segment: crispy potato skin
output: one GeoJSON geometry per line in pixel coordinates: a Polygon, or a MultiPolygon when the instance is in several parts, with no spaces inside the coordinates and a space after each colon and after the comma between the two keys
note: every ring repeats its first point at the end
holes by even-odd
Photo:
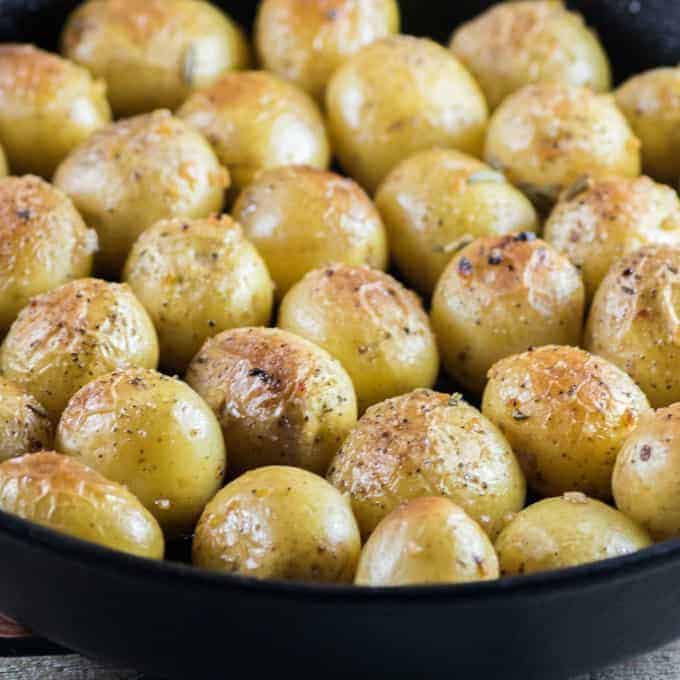
{"type": "Polygon", "coordinates": [[[477,523],[470,519],[462,509],[447,499],[436,497],[423,497],[404,503],[382,520],[363,548],[355,581],[356,585],[371,586],[398,586],[439,583],[461,583],[496,579],[499,575],[498,560],[491,541],[477,523]]]}
{"type": "Polygon", "coordinates": [[[230,474],[235,476],[249,469],[275,464],[299,467],[324,475],[332,458],[357,420],[357,405],[352,382],[340,363],[319,347],[302,338],[278,329],[258,328],[241,328],[225,332],[207,341],[190,366],[185,379],[212,408],[220,422],[229,454],[230,474]]]}
{"type": "Polygon", "coordinates": [[[571,492],[559,497],[545,499],[530,506],[515,516],[504,529],[495,543],[502,575],[511,576],[565,568],[629,554],[650,546],[652,542],[647,532],[619,511],[597,500],[593,500],[578,492],[571,492]]]}
{"type": "Polygon", "coordinates": [[[22,311],[11,327],[0,349],[0,371],[5,378],[15,382],[34,396],[48,411],[52,420],[56,421],[74,393],[91,380],[114,369],[134,365],[152,368],[158,363],[158,342],[151,319],[127,285],[110,283],[95,279],[78,279],[35,298],[22,311]]]}
{"type": "Polygon", "coordinates": [[[518,457],[530,487],[541,496],[553,496],[569,491],[579,491],[604,500],[611,499],[611,477],[617,453],[628,435],[632,432],[643,413],[649,409],[647,398],[628,375],[607,361],[575,347],[547,346],[503,359],[489,370],[489,381],[484,393],[482,411],[503,432],[518,457]]]}
{"type": "Polygon", "coordinates": [[[249,49],[244,33],[230,18],[208,2],[188,0],[90,0],[77,8],[68,19],[62,38],[62,52],[69,58],[85,67],[94,75],[107,83],[107,93],[116,117],[127,117],[163,108],[175,109],[196,89],[211,85],[224,71],[247,67],[250,60],[249,49]]]}
{"type": "Polygon", "coordinates": [[[380,522],[402,502],[424,496],[446,496],[466,511],[492,538],[500,531],[505,514],[522,510],[525,498],[525,481],[518,463],[508,443],[495,426],[478,411],[457,397],[422,389],[382,402],[368,409],[348,437],[329,468],[328,479],[342,494],[348,494],[363,537],[367,538],[380,522]]]}
{"type": "Polygon", "coordinates": [[[433,299],[431,317],[445,369],[451,376],[472,393],[481,395],[486,384],[488,370],[500,359],[527,350],[531,347],[552,344],[578,345],[581,340],[584,317],[584,288],[578,271],[567,259],[528,231],[500,237],[492,236],[478,239],[457,254],[446,269],[438,283],[433,299]]]}
{"type": "Polygon", "coordinates": [[[175,219],[161,221],[143,232],[133,246],[124,270],[124,279],[150,314],[158,333],[160,348],[161,364],[171,372],[183,372],[207,338],[227,329],[244,326],[267,324],[270,320],[273,301],[273,284],[263,260],[251,243],[244,238],[241,227],[228,216],[189,220],[175,219]]]}
{"type": "Polygon", "coordinates": [[[126,488],[109,480],[72,458],[50,451],[42,451],[6,461],[0,464],[0,509],[66,534],[116,550],[147,558],[162,559],[164,555],[164,537],[156,520],[126,488]]]}
{"type": "Polygon", "coordinates": [[[325,480],[305,470],[282,466],[270,466],[248,472],[224,487],[206,507],[196,529],[193,544],[193,563],[202,567],[256,578],[329,583],[349,583],[353,580],[361,548],[359,532],[348,502],[325,480]]]}
{"type": "Polygon", "coordinates": [[[457,149],[473,155],[481,155],[488,114],[487,105],[477,84],[467,71],[449,51],[430,40],[402,35],[380,40],[362,49],[335,72],[327,88],[326,101],[329,129],[336,154],[345,171],[372,193],[398,162],[419,151],[437,146],[457,149]]]}

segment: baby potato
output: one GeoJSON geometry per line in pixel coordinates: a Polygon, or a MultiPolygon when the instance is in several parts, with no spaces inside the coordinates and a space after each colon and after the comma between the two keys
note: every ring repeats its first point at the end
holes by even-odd
{"type": "Polygon", "coordinates": [[[111,112],[105,94],[105,83],[93,79],[87,70],[69,61],[29,45],[5,44],[0,46],[0,142],[4,148],[10,167],[14,174],[34,173],[50,179],[58,165],[72,150],[83,142],[96,130],[111,122],[111,112]]]}
{"type": "Polygon", "coordinates": [[[156,367],[158,360],[158,342],[151,319],[127,285],[115,284],[96,279],[80,279],[61,286],[32,300],[21,312],[11,327],[0,349],[0,371],[5,378],[15,382],[34,396],[47,410],[52,420],[56,421],[72,396],[84,385],[96,377],[118,368],[131,366],[156,367]]]}
{"type": "Polygon", "coordinates": [[[355,581],[356,585],[377,586],[396,586],[438,583],[460,583],[496,579],[499,575],[498,560],[491,541],[477,523],[470,519],[463,510],[446,498],[422,497],[404,503],[382,520],[369,539],[362,551],[355,581]]]}
{"type": "Polygon", "coordinates": [[[559,346],[546,346],[501,360],[491,368],[483,399],[482,412],[503,432],[518,457],[530,487],[541,496],[553,496],[569,491],[579,491],[604,500],[611,499],[611,477],[617,453],[649,405],[644,394],[628,375],[607,361],[575,347],[559,346]]]}
{"type": "Polygon", "coordinates": [[[241,328],[225,332],[207,341],[190,365],[187,374],[187,382],[212,408],[220,422],[229,454],[230,474],[237,475],[249,469],[267,465],[282,464],[303,468],[324,475],[332,458],[357,420],[357,404],[352,382],[343,367],[325,351],[307,340],[282,330],[263,328],[241,328]]]}
{"type": "Polygon", "coordinates": [[[279,326],[319,345],[340,361],[352,379],[356,392],[360,412],[383,399],[402,394],[418,387],[432,387],[438,375],[439,361],[435,340],[426,314],[418,297],[385,272],[363,267],[336,264],[309,273],[286,294],[279,309],[279,326]]]}
{"type": "Polygon", "coordinates": [[[193,542],[193,563],[201,567],[256,578],[314,582],[349,583],[353,580],[361,548],[359,532],[347,500],[323,479],[305,470],[282,466],[271,466],[249,471],[226,486],[207,504],[196,529],[193,542]]]}
{"type": "Polygon", "coordinates": [[[348,437],[329,468],[328,479],[341,493],[349,495],[362,535],[366,538],[387,515],[405,501],[424,496],[440,496],[448,498],[458,505],[493,538],[498,532],[507,513],[521,511],[525,498],[525,481],[518,463],[508,443],[495,426],[478,411],[458,397],[421,389],[386,401],[369,408],[348,437]]]}
{"type": "Polygon", "coordinates": [[[633,521],[617,510],[599,501],[591,499],[579,492],[569,492],[560,497],[545,499],[530,506],[515,516],[499,535],[495,545],[500,564],[501,574],[511,576],[566,568],[630,554],[650,546],[652,542],[648,534],[633,521]]]}
{"type": "Polygon", "coordinates": [[[380,269],[385,269],[388,261],[386,235],[381,219],[371,201],[356,183],[338,175],[307,166],[284,166],[263,172],[241,193],[232,210],[233,217],[242,224],[246,235],[257,248],[264,258],[276,284],[277,295],[281,297],[309,271],[337,261],[359,266],[364,264],[380,269]]]}
{"type": "Polygon", "coordinates": [[[456,149],[475,155],[481,154],[488,115],[486,103],[479,87],[467,71],[449,51],[430,40],[402,35],[380,40],[362,49],[335,72],[327,88],[326,101],[329,129],[337,157],[345,171],[372,193],[380,183],[400,161],[416,152],[437,146],[456,149]]]}
{"type": "Polygon", "coordinates": [[[118,276],[132,245],[141,232],[158,221],[175,217],[200,218],[222,210],[224,190],[229,183],[228,174],[220,165],[209,145],[199,134],[167,111],[157,111],[150,114],[120,121],[95,134],[65,159],[56,172],[54,183],[71,198],[87,223],[98,231],[100,248],[96,263],[98,270],[111,276],[118,276]]]}
{"type": "Polygon", "coordinates": [[[586,26],[581,15],[567,10],[563,3],[552,0],[526,1],[496,4],[471,21],[461,25],[453,35],[450,46],[453,52],[477,79],[491,107],[495,108],[509,95],[526,85],[538,82],[561,82],[577,86],[584,86],[600,93],[611,89],[611,71],[607,56],[595,33],[586,26]]]}
{"type": "Polygon", "coordinates": [[[183,372],[206,339],[224,330],[242,326],[267,324],[270,319],[273,301],[273,285],[264,262],[252,244],[244,238],[241,227],[228,216],[189,220],[175,219],[161,221],[143,232],[133,246],[124,270],[124,279],[148,311],[157,329],[160,347],[161,364],[171,372],[183,372]]]}
{"type": "Polygon", "coordinates": [[[93,470],[73,459],[51,451],[43,451],[5,461],[0,466],[0,509],[57,531],[116,550],[147,558],[162,559],[164,555],[164,537],[156,520],[126,488],[108,480],[93,470]]]}
{"type": "Polygon", "coordinates": [[[63,54],[86,68],[94,75],[106,81],[108,96],[116,117],[126,117],[162,108],[176,109],[194,89],[210,86],[226,70],[246,67],[249,62],[249,50],[244,33],[226,15],[208,2],[189,0],[88,0],[74,11],[67,22],[62,38],[63,54]]]}
{"type": "Polygon", "coordinates": [[[75,394],[64,411],[57,427],[56,447],[65,454],[75,457],[110,479],[126,486],[156,518],[168,536],[174,536],[191,531],[204,507],[222,485],[226,464],[225,448],[218,422],[207,404],[183,382],[148,369],[130,368],[98,377],[75,394]]]}
{"type": "Polygon", "coordinates": [[[527,350],[531,347],[552,344],[576,345],[580,344],[584,317],[584,287],[578,271],[568,260],[529,231],[514,235],[479,238],[457,254],[446,269],[437,286],[433,299],[431,316],[443,363],[449,375],[474,394],[482,394],[490,367],[502,358],[527,350]]]}

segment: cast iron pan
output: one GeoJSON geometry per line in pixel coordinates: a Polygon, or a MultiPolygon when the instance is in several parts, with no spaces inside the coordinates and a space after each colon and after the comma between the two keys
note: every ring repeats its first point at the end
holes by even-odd
{"type": "MultiPolygon", "coordinates": [[[[649,650],[680,637],[680,541],[664,543],[631,556],[558,572],[472,585],[375,590],[268,583],[200,571],[179,563],[158,563],[117,553],[52,532],[0,512],[0,607],[42,636],[85,654],[165,678],[220,678],[245,673],[252,677],[284,673],[351,676],[355,674],[470,677],[478,678],[565,679],[649,650]]],[[[575,3],[599,30],[620,77],[653,66],[680,62],[680,3],[675,0],[583,0],[575,3]]],[[[53,48],[62,22],[75,0],[0,0],[0,41],[29,40],[53,48]]],[[[493,3],[480,0],[401,0],[405,31],[446,38],[455,24],[493,3]]],[[[244,24],[252,20],[255,1],[233,0],[221,3],[244,24]]]]}

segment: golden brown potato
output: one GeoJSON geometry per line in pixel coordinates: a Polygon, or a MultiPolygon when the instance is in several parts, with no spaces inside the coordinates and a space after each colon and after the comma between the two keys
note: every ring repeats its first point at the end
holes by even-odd
{"type": "Polygon", "coordinates": [[[278,464],[300,467],[322,475],[357,419],[357,404],[352,382],[340,363],[318,346],[286,331],[264,328],[241,328],[225,332],[207,341],[191,364],[187,373],[187,382],[210,405],[220,422],[229,454],[230,474],[236,475],[253,468],[278,464]]]}
{"type": "Polygon", "coordinates": [[[124,270],[124,278],[151,316],[158,333],[162,366],[173,372],[182,372],[207,338],[227,329],[244,326],[266,324],[270,321],[273,299],[273,285],[265,264],[253,245],[244,238],[241,227],[227,216],[190,220],[175,219],[161,221],[143,232],[132,248],[124,270]]]}
{"type": "Polygon", "coordinates": [[[370,268],[337,264],[310,272],[285,295],[279,310],[279,326],[319,345],[341,362],[354,383],[360,412],[375,403],[420,387],[432,387],[438,374],[439,362],[435,339],[420,300],[389,275],[370,268]]]}
{"type": "Polygon", "coordinates": [[[525,481],[518,463],[508,443],[495,426],[477,410],[466,403],[457,395],[452,396],[422,389],[383,402],[370,408],[350,434],[329,468],[328,479],[338,489],[349,496],[363,536],[367,537],[384,518],[402,502],[424,496],[446,496],[462,508],[492,537],[497,534],[507,513],[520,511],[525,501],[525,481]]]}
{"type": "Polygon", "coordinates": [[[151,114],[120,121],[95,134],[65,159],[58,169],[54,179],[55,185],[69,195],[87,223],[98,231],[100,248],[96,263],[99,270],[109,275],[118,275],[132,245],[142,231],[162,219],[177,217],[200,218],[222,210],[225,188],[229,183],[228,173],[219,163],[207,142],[186,124],[166,111],[157,111],[151,114]]]}
{"type": "Polygon", "coordinates": [[[275,282],[277,295],[281,297],[309,271],[336,262],[386,269],[388,259],[386,236],[381,219],[371,201],[357,184],[336,174],[305,166],[284,166],[263,172],[241,193],[232,210],[233,217],[242,224],[246,235],[257,248],[264,258],[275,282]]]}
{"type": "Polygon", "coordinates": [[[361,547],[359,532],[348,502],[326,481],[307,471],[285,466],[271,466],[249,471],[223,488],[207,506],[197,526],[193,542],[193,563],[202,567],[256,578],[316,582],[352,582],[361,547]]]}
{"type": "Polygon", "coordinates": [[[113,549],[148,558],[162,559],[164,554],[164,540],[162,532],[156,520],[126,488],[108,480],[93,470],[73,459],[49,450],[11,459],[0,464],[0,509],[66,534],[113,549]]]}
{"type": "Polygon", "coordinates": [[[327,83],[335,70],[360,49],[378,39],[399,32],[400,20],[399,6],[396,0],[319,0],[312,2],[305,0],[263,0],[260,4],[255,26],[255,41],[260,60],[264,68],[295,83],[318,100],[322,100],[327,83]]]}
{"type": "Polygon", "coordinates": [[[111,114],[105,94],[105,86],[102,82],[93,80],[87,70],[57,56],[28,45],[0,44],[0,142],[4,148],[11,169],[14,174],[34,173],[49,178],[63,158],[92,134],[111,120],[111,114]]]}
{"type": "Polygon", "coordinates": [[[436,497],[425,497],[412,500],[400,506],[381,521],[363,548],[355,581],[356,585],[379,586],[395,586],[437,583],[460,583],[496,579],[499,575],[498,560],[492,544],[487,536],[477,523],[470,519],[462,509],[447,499],[436,497]]]}
{"type": "Polygon", "coordinates": [[[486,383],[488,370],[500,359],[527,350],[531,347],[552,344],[576,345],[580,344],[584,319],[584,288],[578,271],[568,260],[530,232],[522,232],[515,235],[486,237],[475,240],[455,256],[440,279],[433,298],[431,316],[443,363],[449,375],[474,394],[481,395],[486,383]]]}
{"type": "Polygon", "coordinates": [[[204,507],[222,485],[226,464],[225,448],[218,422],[207,404],[183,382],[148,369],[132,368],[101,376],[86,385],[73,396],[63,413],[57,429],[56,446],[61,452],[75,457],[110,479],[124,485],[133,492],[155,517],[168,535],[174,536],[191,531],[204,507]]]}
{"type": "Polygon", "coordinates": [[[115,114],[120,117],[149,112],[161,108],[177,108],[194,89],[210,86],[226,70],[246,67],[249,62],[249,50],[244,33],[223,13],[208,2],[189,0],[89,0],[76,9],[68,20],[62,37],[63,51],[66,56],[90,70],[92,74],[106,81],[108,96],[115,114]]]}
{"type": "Polygon", "coordinates": [[[599,501],[590,499],[580,492],[568,492],[561,497],[545,499],[530,506],[514,517],[501,533],[495,544],[502,574],[508,576],[560,569],[626,555],[650,546],[651,540],[647,533],[622,513],[599,501]]]}
{"type": "Polygon", "coordinates": [[[551,496],[570,491],[579,491],[604,500],[611,498],[611,477],[617,453],[628,435],[632,432],[642,414],[650,408],[646,397],[629,376],[609,362],[575,347],[559,346],[546,346],[501,360],[491,368],[483,399],[482,412],[504,433],[518,458],[531,488],[540,495],[551,496]]]}
{"type": "Polygon", "coordinates": [[[78,279],[35,298],[22,311],[10,329],[0,349],[0,371],[5,378],[15,382],[34,395],[47,410],[55,422],[74,393],[91,380],[114,369],[131,366],[156,367],[158,360],[158,342],[151,319],[127,285],[110,283],[95,279],[78,279]]]}
{"type": "Polygon", "coordinates": [[[481,154],[488,115],[486,103],[477,83],[450,52],[430,40],[403,35],[380,40],[361,50],[336,71],[328,85],[326,99],[329,129],[336,154],[346,172],[372,192],[400,161],[416,152],[437,146],[457,149],[475,155],[481,154]]]}

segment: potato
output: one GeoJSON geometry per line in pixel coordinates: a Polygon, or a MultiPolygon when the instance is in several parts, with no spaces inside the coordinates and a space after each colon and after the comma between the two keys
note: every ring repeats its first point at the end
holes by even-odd
{"type": "Polygon", "coordinates": [[[92,379],[116,369],[130,366],[155,367],[158,361],[158,346],[156,334],[150,318],[127,285],[110,283],[95,279],[78,279],[35,298],[22,311],[10,329],[0,349],[0,371],[5,378],[15,382],[34,396],[47,410],[52,420],[56,422],[71,396],[92,379]]]}
{"type": "Polygon", "coordinates": [[[193,542],[193,563],[201,567],[257,578],[315,582],[352,582],[361,547],[359,532],[347,500],[321,478],[305,470],[282,466],[270,466],[248,472],[224,487],[206,507],[196,529],[193,542]]]}
{"type": "Polygon", "coordinates": [[[554,496],[569,491],[579,491],[604,500],[611,499],[611,477],[617,453],[649,405],[646,397],[629,376],[609,362],[578,348],[563,346],[546,346],[501,360],[491,368],[483,399],[482,411],[504,434],[518,457],[530,487],[541,496],[554,496]]]}
{"type": "Polygon", "coordinates": [[[651,539],[645,531],[622,513],[599,501],[591,499],[579,492],[568,492],[561,497],[545,499],[528,507],[513,518],[499,536],[495,545],[498,555],[502,574],[506,576],[527,574],[576,566],[633,553],[651,545],[651,539]]]}
{"type": "Polygon", "coordinates": [[[110,276],[118,276],[132,245],[141,232],[161,219],[205,217],[222,209],[225,188],[229,183],[228,173],[221,167],[207,142],[186,124],[165,110],[120,121],[97,133],[67,157],[57,170],[54,181],[56,186],[69,195],[87,223],[98,231],[100,248],[96,263],[99,271],[110,276]]]}
{"type": "Polygon", "coordinates": [[[669,246],[648,246],[616,262],[603,281],[594,299],[586,327],[584,342],[585,347],[615,364],[631,376],[644,391],[653,407],[658,408],[680,401],[680,375],[677,370],[680,359],[680,336],[678,331],[680,268],[680,248],[669,246]]]}
{"type": "Polygon", "coordinates": [[[506,513],[519,511],[525,504],[525,482],[520,467],[508,443],[495,426],[478,411],[466,403],[457,395],[452,396],[422,389],[383,402],[370,408],[350,434],[329,468],[328,479],[340,491],[349,496],[363,536],[367,537],[386,516],[402,502],[424,496],[446,496],[462,508],[493,538],[499,532],[506,513]]]}
{"type": "Polygon", "coordinates": [[[260,4],[255,26],[255,41],[260,60],[264,68],[295,83],[317,99],[322,101],[327,83],[334,71],[361,48],[380,38],[399,32],[400,20],[399,6],[396,0],[319,0],[312,2],[308,0],[263,0],[260,4]]]}
{"type": "Polygon", "coordinates": [[[330,160],[330,147],[321,113],[312,98],[292,84],[264,71],[247,71],[226,74],[212,86],[193,94],[179,110],[178,115],[206,136],[212,145],[221,163],[229,169],[233,182],[233,195],[250,184],[261,170],[284,165],[304,164],[323,169],[328,167],[330,160]]]}
{"type": "Polygon", "coordinates": [[[105,85],[101,81],[93,80],[87,70],[57,56],[28,45],[0,44],[0,140],[13,174],[33,173],[49,178],[63,158],[92,134],[111,120],[111,113],[105,94],[105,85]]]}
{"type": "Polygon", "coordinates": [[[363,548],[355,581],[356,585],[379,586],[397,586],[436,583],[459,583],[496,579],[499,575],[498,559],[489,538],[475,522],[469,518],[463,510],[446,498],[424,497],[404,503],[382,520],[363,548]]]}
{"type": "Polygon", "coordinates": [[[438,146],[457,149],[475,155],[480,155],[488,116],[487,106],[480,89],[472,77],[450,52],[430,40],[408,36],[397,36],[380,40],[361,50],[336,71],[328,84],[326,102],[329,127],[336,154],[345,171],[372,193],[380,183],[400,161],[416,152],[438,146]]]}
{"type": "Polygon", "coordinates": [[[244,238],[241,227],[228,216],[189,220],[176,218],[159,222],[143,232],[133,246],[124,270],[124,278],[150,314],[158,333],[162,365],[171,372],[182,372],[207,338],[234,327],[265,324],[270,321],[273,299],[273,285],[264,261],[250,242],[244,238]]]}
{"type": "Polygon", "coordinates": [[[249,469],[269,465],[282,464],[303,468],[319,474],[325,473],[332,458],[357,420],[357,404],[352,382],[343,367],[323,349],[304,339],[282,330],[263,328],[241,328],[225,332],[207,341],[190,365],[186,381],[212,408],[220,422],[229,454],[231,475],[237,475],[249,469]]]}
{"type": "Polygon", "coordinates": [[[74,11],[67,22],[62,38],[63,53],[72,60],[86,67],[96,76],[106,81],[109,100],[116,115],[122,118],[162,108],[176,109],[195,89],[211,85],[226,70],[246,67],[249,62],[249,50],[244,33],[224,14],[208,2],[189,0],[88,0],[74,11]]]}
{"type": "Polygon", "coordinates": [[[364,264],[380,269],[385,269],[388,261],[386,234],[380,217],[371,201],[356,183],[338,175],[307,166],[284,166],[263,172],[241,193],[232,210],[233,217],[242,224],[246,235],[263,255],[276,284],[277,295],[281,297],[309,271],[337,261],[359,266],[364,264]]]}
{"type": "Polygon", "coordinates": [[[126,488],[108,480],[93,470],[73,459],[51,451],[44,451],[11,459],[0,464],[0,509],[57,531],[116,550],[147,558],[162,559],[164,554],[164,540],[162,532],[156,520],[126,488]]]}
{"type": "Polygon", "coordinates": [[[488,370],[500,359],[527,350],[531,347],[552,344],[578,345],[581,339],[584,316],[584,287],[578,272],[568,260],[529,231],[514,235],[479,238],[454,256],[438,283],[433,299],[431,318],[444,365],[450,376],[472,393],[480,396],[486,384],[488,370]]]}
{"type": "Polygon", "coordinates": [[[4,334],[32,297],[55,288],[73,279],[89,276],[92,269],[93,255],[97,248],[96,232],[88,229],[68,197],[39,178],[34,176],[0,178],[0,334],[4,334]]]}
{"type": "Polygon", "coordinates": [[[226,453],[218,422],[207,404],[183,382],[148,369],[130,368],[98,377],[75,394],[64,411],[58,425],[56,437],[56,449],[85,463],[108,478],[124,485],[133,492],[156,518],[168,536],[175,536],[191,531],[203,508],[222,485],[226,464],[226,453]]]}
{"type": "Polygon", "coordinates": [[[325,349],[342,364],[354,383],[360,412],[375,403],[420,387],[431,387],[437,378],[439,362],[435,340],[426,314],[419,299],[389,275],[369,268],[337,264],[310,272],[285,295],[279,310],[279,326],[311,341],[325,349]]]}

